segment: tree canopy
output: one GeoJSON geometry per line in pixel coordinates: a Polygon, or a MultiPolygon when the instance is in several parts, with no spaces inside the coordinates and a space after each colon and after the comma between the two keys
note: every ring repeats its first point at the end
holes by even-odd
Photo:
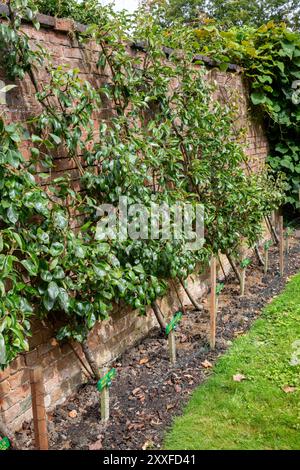
{"type": "Polygon", "coordinates": [[[299,14],[300,8],[298,0],[256,0],[249,2],[246,0],[155,0],[151,2],[152,7],[158,6],[164,6],[166,13],[166,19],[168,23],[176,19],[182,19],[188,23],[195,22],[200,22],[205,18],[212,18],[223,24],[225,27],[246,25],[258,27],[271,20],[278,22],[285,21],[289,26],[299,29],[299,14]]]}

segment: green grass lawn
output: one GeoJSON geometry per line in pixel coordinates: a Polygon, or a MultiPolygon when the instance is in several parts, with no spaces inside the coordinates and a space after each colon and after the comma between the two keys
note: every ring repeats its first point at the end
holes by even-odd
{"type": "Polygon", "coordinates": [[[249,332],[235,340],[228,353],[219,359],[210,378],[194,392],[181,417],[176,418],[171,429],[165,437],[164,448],[169,450],[228,449],[300,449],[300,367],[297,363],[297,344],[293,343],[298,340],[298,357],[300,365],[300,274],[292,278],[282,294],[274,299],[264,310],[262,316],[254,324],[249,332]],[[247,379],[235,383],[233,376],[237,374],[243,374],[247,379]],[[283,391],[287,386],[291,387],[290,391],[283,391]]]}

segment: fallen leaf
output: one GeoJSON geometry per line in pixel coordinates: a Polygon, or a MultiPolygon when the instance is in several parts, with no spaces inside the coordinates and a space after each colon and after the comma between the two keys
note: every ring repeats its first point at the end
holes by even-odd
{"type": "Polygon", "coordinates": [[[144,429],[145,425],[142,423],[130,423],[127,425],[127,429],[130,431],[131,430],[140,430],[144,429]]]}
{"type": "Polygon", "coordinates": [[[156,420],[151,420],[150,425],[158,426],[162,424],[162,421],[157,420],[155,421],[156,420]]]}
{"type": "Polygon", "coordinates": [[[246,379],[246,376],[242,374],[235,374],[237,375],[233,375],[233,381],[238,382],[240,382],[246,379]]]}
{"type": "Polygon", "coordinates": [[[185,334],[181,334],[180,337],[180,343],[184,343],[187,342],[188,338],[185,334]]]}
{"type": "Polygon", "coordinates": [[[240,336],[245,334],[245,331],[243,330],[238,330],[234,332],[234,335],[235,337],[240,336]]]}
{"type": "Polygon", "coordinates": [[[201,361],[201,365],[205,368],[210,368],[214,366],[207,360],[206,360],[202,362],[201,361]]]}
{"type": "Polygon", "coordinates": [[[176,385],[175,383],[174,388],[176,392],[176,393],[180,393],[181,391],[181,386],[177,384],[176,385]]]}
{"type": "Polygon", "coordinates": [[[69,412],[69,417],[72,418],[76,418],[77,416],[77,411],[75,410],[73,410],[69,412]]]}
{"type": "Polygon", "coordinates": [[[153,447],[154,445],[153,441],[149,440],[145,441],[145,442],[142,447],[142,450],[146,450],[153,447]]]}
{"type": "Polygon", "coordinates": [[[141,365],[145,364],[149,362],[149,360],[146,356],[145,358],[142,358],[139,362],[140,366],[141,365]]]}
{"type": "Polygon", "coordinates": [[[289,385],[282,387],[282,390],[286,393],[292,393],[296,391],[296,387],[288,386],[289,385]]]}
{"type": "Polygon", "coordinates": [[[53,347],[57,346],[59,344],[57,340],[55,338],[51,338],[50,343],[53,347]]]}
{"type": "Polygon", "coordinates": [[[167,404],[166,409],[168,412],[171,408],[172,410],[175,406],[175,404],[167,404]]]}
{"type": "Polygon", "coordinates": [[[102,447],[102,439],[100,439],[95,442],[89,445],[89,450],[98,450],[102,449],[103,445],[102,447]]]}

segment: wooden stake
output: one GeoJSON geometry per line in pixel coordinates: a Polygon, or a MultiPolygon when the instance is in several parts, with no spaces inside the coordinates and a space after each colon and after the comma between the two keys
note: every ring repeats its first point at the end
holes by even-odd
{"type": "Polygon", "coordinates": [[[283,224],[283,216],[279,216],[278,222],[279,224],[279,241],[280,239],[279,248],[279,252],[280,260],[279,258],[280,270],[280,276],[283,276],[284,268],[284,243],[283,224]]]}
{"type": "Polygon", "coordinates": [[[268,258],[269,250],[267,250],[269,249],[265,250],[265,254],[264,267],[264,273],[266,274],[268,271],[268,258]]]}
{"type": "Polygon", "coordinates": [[[244,296],[245,290],[245,282],[246,274],[246,270],[244,267],[241,271],[241,277],[240,292],[240,296],[244,296]]]}
{"type": "Polygon", "coordinates": [[[289,253],[289,238],[288,234],[286,234],[285,239],[285,254],[288,255],[289,253]]]}
{"type": "Polygon", "coordinates": [[[43,372],[42,367],[39,366],[34,368],[30,369],[30,379],[32,399],[32,408],[34,425],[35,445],[36,449],[41,450],[48,450],[49,446],[48,441],[47,420],[44,400],[45,394],[43,379],[43,372]]]}
{"type": "MultiPolygon", "coordinates": [[[[106,424],[109,420],[110,411],[109,402],[109,387],[104,387],[102,391],[100,393],[100,405],[101,421],[106,424]]],[[[106,375],[108,372],[108,368],[103,368],[102,372],[102,376],[106,375]]]]}
{"type": "Polygon", "coordinates": [[[275,226],[275,230],[279,235],[280,229],[280,214],[278,210],[276,210],[277,211],[274,211],[275,217],[275,221],[274,228],[275,226]]]}
{"type": "Polygon", "coordinates": [[[168,336],[169,355],[170,362],[174,365],[176,362],[176,345],[175,330],[171,330],[168,336]]]}
{"type": "Polygon", "coordinates": [[[210,306],[210,345],[211,349],[215,349],[216,333],[216,258],[212,256],[210,266],[211,285],[210,306]]]}

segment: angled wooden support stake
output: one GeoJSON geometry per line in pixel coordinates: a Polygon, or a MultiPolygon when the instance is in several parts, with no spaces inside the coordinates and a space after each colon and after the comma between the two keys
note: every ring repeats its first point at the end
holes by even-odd
{"type": "Polygon", "coordinates": [[[217,300],[216,291],[216,258],[212,256],[210,264],[210,281],[211,285],[210,304],[210,345],[211,349],[215,349],[216,333],[216,298],[217,300]]]}
{"type": "Polygon", "coordinates": [[[280,215],[278,220],[279,230],[279,241],[280,239],[279,248],[279,256],[280,276],[283,276],[284,268],[284,242],[283,223],[283,217],[284,216],[280,215]]]}
{"type": "Polygon", "coordinates": [[[45,402],[45,394],[43,378],[43,370],[41,366],[40,366],[30,369],[30,379],[32,399],[32,407],[34,426],[35,444],[36,450],[48,450],[49,447],[48,442],[47,419],[46,415],[45,402]]]}
{"type": "Polygon", "coordinates": [[[285,238],[285,254],[288,255],[289,253],[289,235],[287,232],[284,234],[285,238]]]}

